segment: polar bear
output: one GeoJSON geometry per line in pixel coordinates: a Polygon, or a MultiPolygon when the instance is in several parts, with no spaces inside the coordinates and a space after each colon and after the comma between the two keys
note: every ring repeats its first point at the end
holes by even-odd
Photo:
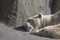
{"type": "Polygon", "coordinates": [[[47,26],[43,28],[35,30],[32,32],[30,33],[32,34],[41,36],[46,37],[58,38],[60,38],[60,24],[56,24],[56,25],[47,26]]]}
{"type": "MultiPolygon", "coordinates": [[[[44,37],[60,38],[60,11],[57,12],[49,17],[50,18],[50,21],[48,22],[48,20],[46,22],[50,23],[47,26],[44,26],[43,28],[38,29],[31,32],[31,34],[42,36],[44,37]],[[51,18],[50,17],[51,17],[51,18]]],[[[45,16],[47,19],[48,17],[45,16]]]]}
{"type": "Polygon", "coordinates": [[[23,25],[23,26],[25,29],[25,31],[27,31],[31,32],[35,30],[43,28],[43,27],[52,25],[59,24],[60,22],[60,18],[59,20],[60,16],[60,11],[56,12],[55,14],[49,15],[44,15],[41,13],[39,14],[28,18],[27,20],[23,25]]]}
{"type": "Polygon", "coordinates": [[[32,31],[33,31],[37,29],[43,28],[43,27],[48,25],[50,23],[51,17],[53,15],[44,15],[41,13],[32,17],[29,17],[25,23],[24,22],[23,26],[26,30],[27,31],[31,32],[32,31]]]}
{"type": "Polygon", "coordinates": [[[56,38],[60,38],[60,11],[59,11],[54,14],[48,15],[44,15],[41,13],[34,16],[28,18],[26,22],[24,23],[22,28],[26,29],[24,30],[30,32],[32,34],[39,35],[40,36],[51,37],[56,38]]]}

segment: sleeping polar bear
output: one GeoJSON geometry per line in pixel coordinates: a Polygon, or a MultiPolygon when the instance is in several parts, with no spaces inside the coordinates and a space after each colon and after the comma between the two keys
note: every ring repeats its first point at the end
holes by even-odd
{"type": "MultiPolygon", "coordinates": [[[[30,17],[27,20],[23,25],[24,28],[25,28],[25,31],[29,31],[29,32],[32,32],[32,34],[35,34],[36,32],[35,30],[40,30],[47,26],[47,25],[48,27],[52,25],[55,27],[54,25],[59,24],[60,23],[60,11],[56,12],[55,14],[52,14],[52,15],[44,15],[41,12],[40,14],[34,16],[36,16],[30,17]]],[[[38,33],[41,31],[37,32],[38,33]]],[[[44,36],[45,34],[44,35],[42,34],[44,36]]],[[[48,35],[45,35],[48,36],[48,35]]],[[[49,31],[50,32],[50,31],[49,31]]],[[[42,33],[43,33],[43,32],[42,33]]],[[[51,33],[50,33],[51,34],[51,33]]],[[[50,36],[51,36],[51,35],[50,36]]]]}
{"type": "Polygon", "coordinates": [[[47,26],[51,23],[50,22],[52,15],[45,15],[39,14],[32,17],[29,17],[27,21],[24,23],[24,27],[27,29],[25,30],[30,32],[33,31],[37,29],[44,28],[42,27],[47,26]]]}

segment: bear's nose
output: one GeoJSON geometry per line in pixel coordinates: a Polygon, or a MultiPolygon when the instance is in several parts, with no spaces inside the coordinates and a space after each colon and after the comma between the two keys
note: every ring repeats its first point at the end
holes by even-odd
{"type": "Polygon", "coordinates": [[[26,26],[23,28],[25,32],[26,30],[27,32],[27,27],[26,26]]]}
{"type": "Polygon", "coordinates": [[[27,31],[27,26],[24,26],[24,25],[20,28],[24,31],[27,31]]]}
{"type": "Polygon", "coordinates": [[[29,32],[31,29],[31,27],[26,26],[25,28],[24,26],[24,31],[25,31],[29,32]]]}

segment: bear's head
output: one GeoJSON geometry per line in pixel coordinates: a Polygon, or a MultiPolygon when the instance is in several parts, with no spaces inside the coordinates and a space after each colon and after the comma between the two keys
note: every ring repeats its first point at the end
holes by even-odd
{"type": "Polygon", "coordinates": [[[29,17],[25,23],[24,22],[24,27],[25,31],[30,31],[28,32],[34,31],[36,24],[38,19],[40,19],[42,15],[40,14],[36,15],[32,17],[29,17]]]}

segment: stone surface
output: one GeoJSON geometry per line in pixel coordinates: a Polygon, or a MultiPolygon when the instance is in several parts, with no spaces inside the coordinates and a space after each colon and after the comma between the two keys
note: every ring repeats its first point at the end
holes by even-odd
{"type": "Polygon", "coordinates": [[[37,36],[29,34],[28,32],[18,31],[4,25],[5,24],[0,23],[0,40],[60,40],[60,39],[55,39],[42,37],[37,36]]]}

